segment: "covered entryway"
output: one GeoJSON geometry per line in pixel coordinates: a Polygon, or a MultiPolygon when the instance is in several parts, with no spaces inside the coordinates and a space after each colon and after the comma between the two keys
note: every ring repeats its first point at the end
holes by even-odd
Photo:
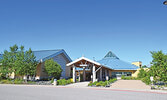
{"type": "Polygon", "coordinates": [[[103,81],[107,79],[109,79],[109,71],[113,69],[111,69],[97,62],[84,57],[82,57],[72,62],[67,64],[67,67],[71,67],[72,71],[71,69],[71,73],[73,78],[73,82],[76,82],[76,79],[78,79],[78,81],[94,81],[92,82],[98,81],[102,81],[103,79],[103,81]]]}

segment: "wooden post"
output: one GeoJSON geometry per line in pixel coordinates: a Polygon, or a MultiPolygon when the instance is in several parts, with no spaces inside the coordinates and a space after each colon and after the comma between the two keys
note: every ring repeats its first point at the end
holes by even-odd
{"type": "Polygon", "coordinates": [[[83,68],[83,81],[87,80],[86,79],[85,68],[84,66],[83,68]]]}
{"type": "Polygon", "coordinates": [[[100,70],[100,81],[102,81],[102,67],[100,70]]]}

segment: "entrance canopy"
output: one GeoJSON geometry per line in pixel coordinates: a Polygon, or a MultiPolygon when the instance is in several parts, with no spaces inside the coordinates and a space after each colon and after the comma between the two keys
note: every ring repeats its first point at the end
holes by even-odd
{"type": "MultiPolygon", "coordinates": [[[[112,69],[101,64],[97,62],[84,57],[80,57],[82,58],[77,59],[72,62],[69,63],[65,66],[71,67],[73,68],[73,72],[72,70],[73,76],[73,81],[76,82],[76,68],[83,68],[83,81],[87,80],[86,79],[86,76],[85,69],[89,69],[90,71],[91,79],[93,82],[97,81],[96,76],[99,80],[103,80],[106,76],[109,76],[109,70],[113,70],[112,69]]],[[[79,74],[79,79],[80,77],[80,72],[79,74]]]]}
{"type": "Polygon", "coordinates": [[[82,57],[80,58],[75,60],[67,64],[66,66],[71,66],[75,65],[77,67],[82,68],[86,66],[89,67],[89,66],[93,65],[97,67],[103,67],[107,69],[111,69],[112,71],[112,69],[101,64],[97,62],[84,57],[82,57]]]}

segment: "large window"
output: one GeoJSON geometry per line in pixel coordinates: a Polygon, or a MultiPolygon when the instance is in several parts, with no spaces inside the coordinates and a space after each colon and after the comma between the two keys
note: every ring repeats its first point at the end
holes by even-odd
{"type": "Polygon", "coordinates": [[[120,75],[123,76],[121,75],[127,76],[131,76],[132,74],[132,72],[111,72],[112,76],[113,77],[117,77],[115,76],[120,75]]]}

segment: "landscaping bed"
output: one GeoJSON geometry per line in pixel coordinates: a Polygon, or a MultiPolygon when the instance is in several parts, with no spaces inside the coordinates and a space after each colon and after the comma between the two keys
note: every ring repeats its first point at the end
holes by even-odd
{"type": "Polygon", "coordinates": [[[110,79],[109,81],[101,81],[97,82],[97,81],[93,83],[91,80],[89,84],[88,85],[88,86],[93,87],[110,87],[111,83],[113,83],[118,80],[116,78],[112,78],[114,79],[110,79]]]}
{"type": "Polygon", "coordinates": [[[24,80],[16,79],[15,80],[9,79],[2,79],[1,81],[0,79],[0,84],[35,84],[37,83],[33,81],[29,81],[25,82],[24,80]]]}

